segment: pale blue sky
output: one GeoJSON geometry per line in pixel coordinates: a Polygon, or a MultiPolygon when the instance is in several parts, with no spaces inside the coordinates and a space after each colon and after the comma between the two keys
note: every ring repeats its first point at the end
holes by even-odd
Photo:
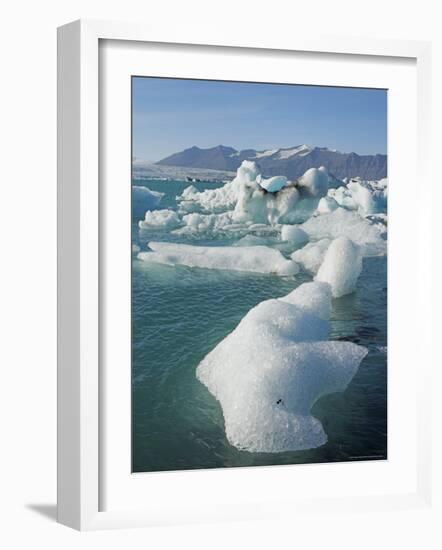
{"type": "Polygon", "coordinates": [[[212,81],[133,77],[133,155],[144,160],[155,161],[194,145],[203,148],[212,147],[220,144],[240,149],[251,148],[261,150],[305,144],[332,148],[345,152],[364,154],[387,153],[387,94],[386,90],[212,81]]]}

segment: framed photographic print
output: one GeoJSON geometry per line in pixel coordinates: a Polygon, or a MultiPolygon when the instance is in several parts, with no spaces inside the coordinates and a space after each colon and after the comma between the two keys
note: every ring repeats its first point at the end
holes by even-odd
{"type": "Polygon", "coordinates": [[[270,45],[251,41],[159,36],[137,25],[81,21],[59,28],[59,521],[80,530],[253,517],[278,517],[333,506],[343,509],[425,505],[429,498],[428,372],[431,365],[427,309],[430,305],[430,254],[425,242],[425,199],[416,207],[412,191],[418,172],[421,197],[430,197],[431,189],[425,176],[429,109],[427,90],[429,46],[424,43],[330,39],[274,39],[270,45]],[[408,250],[414,250],[419,261],[409,262],[408,250]]]}

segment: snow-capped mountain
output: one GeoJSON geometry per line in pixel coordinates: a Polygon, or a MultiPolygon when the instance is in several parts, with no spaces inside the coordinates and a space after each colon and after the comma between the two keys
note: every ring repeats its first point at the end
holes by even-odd
{"type": "Polygon", "coordinates": [[[221,145],[212,148],[204,149],[195,146],[164,158],[155,164],[159,165],[234,171],[238,168],[243,160],[252,160],[257,162],[265,176],[283,175],[290,179],[299,178],[308,168],[325,166],[329,172],[339,178],[359,176],[369,180],[378,180],[387,176],[387,155],[378,154],[374,155],[359,155],[355,153],[344,153],[324,147],[313,147],[304,144],[288,148],[280,148],[261,151],[250,149],[238,151],[234,148],[221,145]]]}

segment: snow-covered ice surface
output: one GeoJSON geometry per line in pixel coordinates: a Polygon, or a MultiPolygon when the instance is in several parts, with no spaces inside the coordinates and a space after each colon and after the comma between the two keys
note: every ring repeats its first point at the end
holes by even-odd
{"type": "Polygon", "coordinates": [[[243,271],[274,274],[283,276],[294,275],[299,271],[298,265],[292,260],[286,259],[279,251],[266,246],[255,246],[233,247],[224,246],[216,247],[193,246],[191,245],[160,242],[149,242],[148,245],[152,252],[139,252],[138,257],[142,261],[170,265],[184,265],[190,267],[243,271]]]}
{"type": "Polygon", "coordinates": [[[253,452],[278,452],[309,449],[323,445],[328,439],[320,421],[310,414],[313,404],[323,395],[344,390],[352,379],[367,351],[364,347],[348,342],[328,341],[331,296],[329,284],[320,283],[306,283],[281,299],[272,299],[262,302],[248,312],[236,328],[206,356],[197,368],[197,376],[221,404],[223,411],[227,440],[237,448],[253,452]]]}

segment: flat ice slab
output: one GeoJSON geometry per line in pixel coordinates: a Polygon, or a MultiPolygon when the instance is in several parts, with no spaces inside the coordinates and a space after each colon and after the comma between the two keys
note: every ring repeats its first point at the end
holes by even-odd
{"type": "Polygon", "coordinates": [[[328,341],[331,290],[327,283],[314,282],[304,284],[285,297],[262,302],[250,310],[235,329],[210,352],[197,367],[197,377],[209,390],[220,403],[223,411],[227,439],[234,447],[251,452],[278,452],[311,449],[322,445],[328,440],[321,422],[310,414],[311,407],[323,395],[345,390],[367,352],[366,348],[349,342],[328,341]]]}
{"type": "Polygon", "coordinates": [[[278,250],[265,246],[254,246],[234,247],[226,246],[210,247],[160,242],[149,242],[148,245],[152,252],[139,252],[138,257],[142,261],[171,265],[181,265],[204,268],[242,271],[274,274],[283,276],[294,275],[299,271],[299,267],[294,261],[286,259],[278,250]]]}
{"type": "Polygon", "coordinates": [[[265,189],[266,191],[274,193],[277,192],[287,185],[287,178],[283,176],[276,176],[266,179],[260,176],[256,179],[261,188],[265,189]]]}

